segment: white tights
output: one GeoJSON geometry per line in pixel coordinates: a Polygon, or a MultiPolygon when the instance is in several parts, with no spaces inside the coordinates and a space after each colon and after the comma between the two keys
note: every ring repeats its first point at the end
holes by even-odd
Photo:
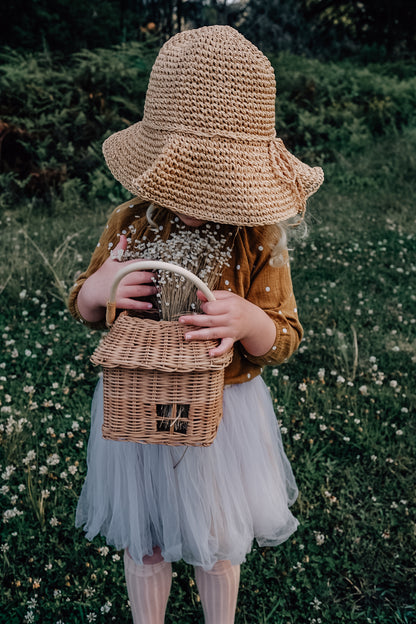
{"type": "MultiPolygon", "coordinates": [[[[137,565],[125,550],[124,561],[127,586],[134,624],[163,624],[171,585],[172,573],[171,564],[162,559],[155,563],[147,563],[141,566],[137,565]]],[[[237,600],[240,572],[240,565],[232,566],[229,561],[218,561],[211,570],[207,571],[200,567],[195,567],[195,576],[204,613],[205,624],[233,624],[237,600]]]]}
{"type": "Polygon", "coordinates": [[[233,624],[235,614],[237,599],[240,576],[240,565],[232,566],[229,560],[223,560],[216,563],[211,570],[207,571],[200,567],[195,567],[195,576],[204,613],[205,624],[233,624]]]}

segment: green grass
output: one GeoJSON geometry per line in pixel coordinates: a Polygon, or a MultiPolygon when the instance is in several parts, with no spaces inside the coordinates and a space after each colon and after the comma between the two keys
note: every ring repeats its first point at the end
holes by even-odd
{"type": "MultiPolygon", "coordinates": [[[[301,492],[293,509],[301,524],[296,534],[279,548],[254,548],[243,566],[236,624],[306,624],[331,623],[399,624],[416,622],[415,458],[415,406],[416,320],[415,289],[416,251],[414,218],[416,133],[408,129],[404,134],[370,143],[354,160],[340,156],[325,167],[327,183],[309,206],[309,237],[293,243],[292,274],[305,336],[297,355],[278,369],[266,369],[265,378],[271,389],[286,448],[301,492]]],[[[0,623],[80,624],[87,622],[130,622],[120,553],[106,548],[103,538],[87,543],[81,530],[73,529],[76,500],[85,476],[90,401],[97,374],[88,359],[100,337],[72,321],[62,302],[77,272],[86,265],[111,206],[103,204],[83,207],[74,188],[64,204],[56,198],[51,209],[54,219],[24,203],[5,209],[1,218],[0,244],[6,252],[1,265],[3,354],[0,363],[0,499],[1,527],[0,564],[2,568],[0,623]]],[[[166,622],[170,624],[203,622],[191,568],[182,562],[174,566],[175,574],[166,622]]]]}

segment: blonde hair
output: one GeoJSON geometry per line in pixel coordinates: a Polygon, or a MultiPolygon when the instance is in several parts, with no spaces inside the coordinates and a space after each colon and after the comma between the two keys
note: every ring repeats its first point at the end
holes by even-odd
{"type": "Polygon", "coordinates": [[[272,246],[269,263],[272,267],[281,267],[287,264],[289,259],[289,251],[288,244],[290,239],[294,239],[298,240],[306,237],[307,233],[307,225],[304,219],[299,223],[291,223],[289,220],[278,223],[273,226],[277,229],[278,241],[272,246]]]}
{"type": "Polygon", "coordinates": [[[156,206],[152,203],[150,203],[146,211],[146,217],[149,224],[152,228],[157,229],[158,229],[158,225],[157,224],[153,219],[153,215],[156,209],[156,206]]]}

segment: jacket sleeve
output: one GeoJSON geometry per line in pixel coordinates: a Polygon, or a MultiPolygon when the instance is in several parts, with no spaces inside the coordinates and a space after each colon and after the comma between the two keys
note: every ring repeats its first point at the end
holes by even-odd
{"type": "Polygon", "coordinates": [[[68,302],[68,307],[71,314],[74,318],[94,329],[105,329],[105,321],[92,323],[85,321],[78,310],[77,301],[78,294],[86,280],[89,277],[100,268],[110,255],[112,249],[116,247],[122,233],[128,233],[128,227],[136,217],[141,217],[142,209],[142,205],[138,204],[136,199],[125,203],[115,209],[111,215],[105,228],[93,253],[87,270],[79,275],[69,295],[68,302]]]}
{"type": "Polygon", "coordinates": [[[257,245],[261,250],[252,271],[250,288],[245,298],[263,309],[274,322],[276,329],[276,335],[274,343],[266,354],[256,357],[243,350],[245,357],[254,364],[261,366],[281,363],[291,356],[298,347],[303,335],[303,330],[298,318],[297,307],[292,284],[288,253],[284,252],[284,262],[282,266],[275,267],[270,264],[270,249],[264,243],[264,250],[262,245],[257,245]]]}

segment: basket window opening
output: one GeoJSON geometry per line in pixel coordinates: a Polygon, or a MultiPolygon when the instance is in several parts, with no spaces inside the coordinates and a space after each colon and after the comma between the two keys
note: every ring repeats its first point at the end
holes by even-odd
{"type": "Polygon", "coordinates": [[[161,404],[156,404],[156,412],[157,418],[156,427],[157,431],[167,431],[174,433],[186,434],[188,428],[190,404],[173,404],[169,405],[161,404]]]}

